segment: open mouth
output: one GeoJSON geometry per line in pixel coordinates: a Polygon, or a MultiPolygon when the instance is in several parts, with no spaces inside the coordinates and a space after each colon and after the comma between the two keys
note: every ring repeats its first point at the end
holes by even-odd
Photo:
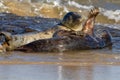
{"type": "Polygon", "coordinates": [[[6,49],[5,49],[3,44],[0,43],[0,53],[6,52],[6,49]]]}
{"type": "Polygon", "coordinates": [[[1,34],[0,37],[0,53],[5,52],[6,52],[6,50],[5,46],[6,40],[5,36],[1,34]]]}

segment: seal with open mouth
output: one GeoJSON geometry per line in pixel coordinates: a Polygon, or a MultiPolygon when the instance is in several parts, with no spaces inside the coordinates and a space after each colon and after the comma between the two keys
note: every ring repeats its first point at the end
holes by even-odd
{"type": "Polygon", "coordinates": [[[3,39],[4,37],[5,39],[4,38],[5,42],[4,41],[1,43],[1,47],[0,50],[1,48],[1,52],[4,47],[4,49],[3,51],[10,50],[14,50],[16,48],[29,43],[33,41],[35,41],[41,39],[45,39],[52,38],[53,34],[57,31],[59,30],[63,30],[72,31],[70,30],[77,31],[81,31],[83,26],[82,25],[82,20],[83,20],[81,16],[82,15],[80,15],[76,12],[68,12],[64,17],[62,21],[58,24],[50,29],[40,32],[34,32],[22,34],[11,35],[9,32],[0,32],[0,36],[5,36],[1,38],[3,39]]]}

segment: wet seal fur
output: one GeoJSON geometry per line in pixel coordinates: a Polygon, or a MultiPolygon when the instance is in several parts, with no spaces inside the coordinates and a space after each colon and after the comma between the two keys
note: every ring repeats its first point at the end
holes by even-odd
{"type": "Polygon", "coordinates": [[[79,31],[81,31],[82,27],[81,25],[82,17],[76,12],[68,12],[64,17],[62,21],[58,24],[50,29],[42,31],[43,32],[34,32],[22,34],[19,34],[13,35],[8,32],[0,32],[0,36],[4,36],[5,40],[6,41],[1,42],[0,45],[0,49],[1,53],[3,48],[4,49],[3,52],[16,49],[16,48],[29,43],[40,39],[45,39],[52,38],[53,35],[56,31],[61,30],[65,30],[70,31],[74,29],[73,28],[75,25],[75,29],[74,30],[79,31]],[[72,25],[73,23],[74,25],[72,25]]]}
{"type": "Polygon", "coordinates": [[[84,38],[83,35],[80,34],[79,36],[77,32],[77,35],[76,32],[72,31],[69,31],[61,30],[57,32],[55,33],[57,34],[53,35],[58,37],[54,37],[49,39],[44,39],[38,40],[22,46],[16,49],[17,50],[25,52],[49,52],[47,51],[52,52],[60,52],[74,50],[80,50],[95,49],[99,49],[110,46],[112,45],[111,40],[111,34],[110,36],[109,32],[105,31],[102,33],[100,38],[96,37],[96,38],[91,37],[93,36],[88,35],[84,35],[84,38]]]}
{"type": "Polygon", "coordinates": [[[99,34],[100,36],[98,37],[95,35],[93,30],[94,30],[95,17],[97,16],[99,12],[98,8],[95,8],[91,10],[88,16],[88,18],[85,23],[83,27],[82,31],[78,31],[72,30],[71,31],[65,30],[59,30],[54,33],[53,38],[48,39],[44,39],[38,40],[22,46],[16,49],[17,50],[28,52],[33,52],[50,51],[61,51],[74,50],[91,49],[99,49],[109,46],[113,45],[112,44],[112,40],[111,42],[112,37],[110,33],[108,32],[110,31],[105,30],[101,31],[103,32],[99,34]]]}

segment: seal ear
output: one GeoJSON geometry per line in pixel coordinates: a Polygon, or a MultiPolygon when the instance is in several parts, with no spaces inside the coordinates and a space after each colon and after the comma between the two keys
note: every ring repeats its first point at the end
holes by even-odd
{"type": "Polygon", "coordinates": [[[12,39],[12,37],[11,33],[2,31],[1,33],[0,31],[0,35],[4,35],[7,42],[8,41],[12,39]]]}

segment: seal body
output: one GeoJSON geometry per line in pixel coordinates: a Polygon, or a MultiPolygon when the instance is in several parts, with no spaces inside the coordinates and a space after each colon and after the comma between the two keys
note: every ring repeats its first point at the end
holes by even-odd
{"type": "MultiPolygon", "coordinates": [[[[42,32],[36,32],[24,34],[11,35],[11,34],[5,32],[1,32],[0,35],[4,35],[5,37],[5,41],[2,42],[5,43],[0,45],[4,46],[5,51],[6,50],[23,50],[36,52],[45,51],[62,51],[79,49],[91,49],[104,48],[106,45],[107,47],[110,42],[111,44],[111,39],[109,34],[105,32],[104,37],[102,34],[102,37],[96,37],[93,33],[95,18],[99,12],[98,12],[97,8],[94,8],[89,14],[88,18],[85,22],[85,23],[82,27],[82,20],[81,16],[76,13],[72,12],[67,13],[64,17],[60,24],[48,30],[46,30],[42,32]],[[108,44],[107,42],[108,40],[108,44]]],[[[2,46],[1,50],[3,48],[2,46]]]]}
{"type": "MultiPolygon", "coordinates": [[[[76,18],[75,16],[74,18],[68,15],[65,15],[64,19],[63,17],[63,21],[62,24],[65,24],[63,25],[67,27],[71,30],[59,30],[54,33],[53,38],[47,39],[38,40],[23,46],[19,47],[18,50],[28,51],[32,52],[49,51],[61,51],[74,50],[91,49],[99,49],[103,48],[107,46],[110,46],[112,44],[111,37],[110,33],[107,31],[106,30],[101,33],[99,37],[94,34],[94,28],[95,18],[98,14],[99,12],[98,8],[95,8],[91,10],[88,16],[88,19],[86,20],[84,25],[83,26],[82,30],[75,30],[75,28],[70,25],[73,25],[71,24],[76,25],[74,24],[79,25],[80,21],[78,24],[77,21],[77,17],[80,18],[82,16],[79,16],[78,14],[76,18]],[[74,22],[75,21],[77,22],[74,22]]],[[[76,12],[75,14],[70,12],[69,14],[76,15],[76,12]]]]}
{"type": "MultiPolygon", "coordinates": [[[[47,30],[45,30],[41,32],[32,32],[28,33],[20,34],[13,35],[7,32],[1,32],[0,34],[4,35],[2,34],[4,34],[5,38],[8,39],[7,42],[6,41],[2,43],[8,43],[10,45],[5,45],[6,50],[14,50],[16,48],[29,43],[40,39],[45,39],[52,38],[53,35],[56,31],[61,30],[65,30],[70,31],[76,29],[74,30],[81,31],[81,17],[78,13],[74,12],[68,12],[61,21],[60,23],[47,30]],[[75,29],[74,27],[75,25],[75,29]],[[9,36],[9,40],[8,38],[9,36]]],[[[4,44],[1,44],[1,46],[4,46],[4,44]]]]}
{"type": "Polygon", "coordinates": [[[16,50],[28,52],[39,52],[46,51],[44,52],[53,51],[51,52],[59,51],[57,52],[72,50],[81,50],[85,49],[83,50],[92,49],[100,49],[111,45],[112,44],[111,39],[111,34],[110,36],[106,30],[102,35],[101,33],[101,37],[93,37],[90,35],[84,35],[84,37],[81,33],[80,35],[77,34],[73,31],[67,31],[61,30],[57,32],[57,34],[56,32],[54,36],[58,36],[56,37],[55,37],[48,39],[44,39],[35,41],[20,47],[16,49],[16,50]]]}

